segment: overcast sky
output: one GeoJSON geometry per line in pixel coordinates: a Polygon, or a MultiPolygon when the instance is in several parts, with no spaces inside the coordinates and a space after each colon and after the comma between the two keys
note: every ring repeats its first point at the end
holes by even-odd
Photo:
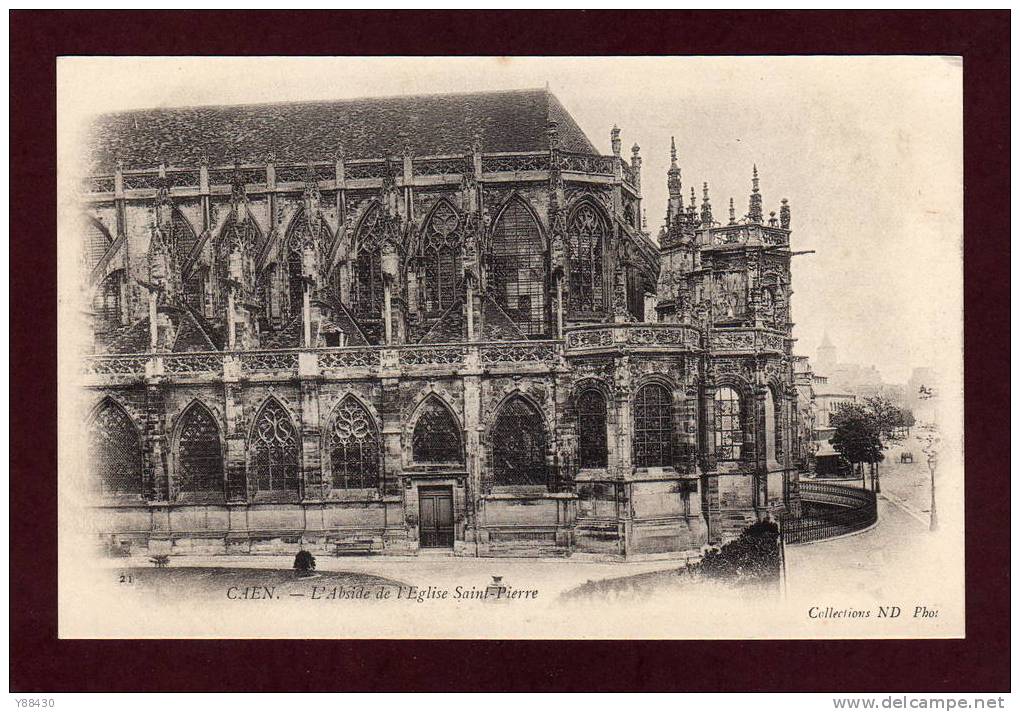
{"type": "Polygon", "coordinates": [[[887,382],[904,382],[914,366],[956,367],[962,342],[962,64],[955,58],[789,58],[744,58],[230,59],[141,59],[61,60],[58,77],[62,128],[86,113],[166,106],[333,99],[401,94],[543,87],[546,82],[601,152],[610,153],[609,132],[614,123],[621,127],[626,157],[636,141],[645,160],[642,178],[649,230],[656,235],[664,216],[670,135],[676,137],[685,192],[708,181],[716,220],[725,221],[729,198],[734,196],[738,217],[746,213],[752,165],[758,163],[766,214],[786,196],[792,206],[793,250],[816,250],[793,260],[793,313],[799,353],[813,357],[826,329],[843,360],[877,365],[887,382]]]}

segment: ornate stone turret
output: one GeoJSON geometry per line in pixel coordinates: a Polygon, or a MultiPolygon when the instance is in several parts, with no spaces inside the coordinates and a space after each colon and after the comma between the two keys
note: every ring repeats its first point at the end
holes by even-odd
{"type": "Polygon", "coordinates": [[[780,227],[784,229],[790,229],[791,221],[791,214],[787,198],[783,198],[781,202],[781,206],[779,215],[780,227]]]}
{"type": "Polygon", "coordinates": [[[703,185],[703,201],[701,207],[701,223],[702,227],[711,227],[713,223],[713,219],[709,197],[709,191],[708,184],[706,181],[703,185]]]}
{"type": "Polygon", "coordinates": [[[681,171],[678,165],[676,146],[675,139],[671,137],[670,164],[670,168],[667,174],[667,181],[669,197],[666,221],[667,227],[673,225],[681,216],[683,212],[683,201],[682,192],[681,171]]]}
{"type": "Polygon", "coordinates": [[[622,144],[620,136],[620,129],[615,123],[611,131],[611,142],[612,152],[616,157],[620,157],[621,153],[621,146],[622,144]]]}
{"type": "Polygon", "coordinates": [[[640,155],[640,147],[636,142],[631,149],[632,153],[631,166],[633,171],[634,181],[634,186],[639,194],[641,191],[641,175],[642,159],[640,155]]]}
{"type": "Polygon", "coordinates": [[[754,223],[762,223],[763,219],[762,198],[759,191],[759,181],[756,163],[753,168],[752,187],[752,191],[749,200],[749,204],[748,219],[754,223]]]}
{"type": "Polygon", "coordinates": [[[733,225],[736,224],[735,210],[734,203],[734,199],[730,196],[729,203],[729,225],[733,225]]]}

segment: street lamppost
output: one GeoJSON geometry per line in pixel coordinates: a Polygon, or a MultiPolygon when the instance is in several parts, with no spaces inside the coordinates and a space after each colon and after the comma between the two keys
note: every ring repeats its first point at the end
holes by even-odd
{"type": "MultiPolygon", "coordinates": [[[[938,447],[940,442],[937,430],[929,431],[923,450],[927,456],[927,462],[930,473],[930,491],[931,495],[930,506],[930,531],[938,530],[935,488],[935,472],[937,464],[938,447]]],[[[919,389],[919,399],[924,400],[929,400],[936,397],[935,389],[921,385],[919,389]]],[[[938,427],[933,424],[933,428],[938,427]]]]}

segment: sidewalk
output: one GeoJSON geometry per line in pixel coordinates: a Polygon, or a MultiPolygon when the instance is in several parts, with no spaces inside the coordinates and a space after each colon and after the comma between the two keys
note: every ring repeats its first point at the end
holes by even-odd
{"type": "Polygon", "coordinates": [[[788,590],[791,596],[838,594],[842,597],[860,596],[880,600],[908,595],[913,596],[927,587],[938,586],[939,577],[943,575],[942,553],[934,545],[926,525],[904,510],[880,496],[878,500],[878,522],[874,527],[858,534],[837,539],[808,544],[791,545],[786,548],[788,590]]]}
{"type": "MultiPolygon", "coordinates": [[[[320,571],[361,573],[379,576],[407,585],[453,588],[457,585],[483,587],[491,583],[493,576],[503,576],[503,583],[518,588],[540,589],[543,597],[554,597],[587,581],[621,577],[647,572],[673,569],[684,566],[684,559],[637,562],[596,562],[565,559],[525,559],[460,557],[426,554],[419,556],[374,556],[350,557],[316,556],[316,569],[320,571]]],[[[293,555],[243,555],[237,556],[211,555],[207,556],[176,556],[171,559],[170,567],[220,567],[292,569],[293,555]]],[[[124,559],[108,559],[103,562],[109,568],[152,567],[147,557],[133,557],[124,559]]]]}

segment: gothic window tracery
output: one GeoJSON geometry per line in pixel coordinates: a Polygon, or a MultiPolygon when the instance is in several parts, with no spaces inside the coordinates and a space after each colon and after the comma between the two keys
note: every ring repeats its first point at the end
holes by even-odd
{"type": "Polygon", "coordinates": [[[581,393],[577,401],[578,419],[578,460],[581,468],[603,468],[607,466],[608,451],[607,446],[607,407],[605,397],[597,390],[593,388],[588,388],[581,393]]]}
{"type": "Polygon", "coordinates": [[[357,316],[375,319],[381,318],[383,298],[383,287],[381,265],[381,248],[383,236],[382,214],[379,205],[374,205],[362,220],[356,236],[357,250],[354,267],[354,287],[352,297],[354,311],[357,316]]]}
{"type": "Polygon", "coordinates": [[[462,234],[460,217],[447,202],[443,201],[437,205],[424,228],[421,240],[420,260],[424,290],[423,310],[427,316],[436,316],[454,303],[457,295],[457,287],[460,270],[462,234]]]}
{"type": "Polygon", "coordinates": [[[378,432],[371,416],[360,402],[348,395],[336,409],[330,433],[330,451],[333,485],[334,489],[364,489],[377,487],[379,482],[379,441],[378,432]]]}
{"type": "Polygon", "coordinates": [[[224,485],[223,460],[218,426],[211,414],[204,407],[194,404],[183,414],[178,439],[177,464],[177,476],[178,492],[201,493],[223,493],[224,485]]]}
{"type": "Polygon", "coordinates": [[[412,454],[414,462],[425,463],[463,463],[460,431],[455,419],[447,407],[439,402],[433,397],[423,405],[412,434],[412,454]]]}
{"type": "Polygon", "coordinates": [[[636,394],[634,404],[634,465],[638,467],[663,467],[672,465],[673,418],[671,393],[664,385],[651,383],[642,387],[636,394]]]}
{"type": "Polygon", "coordinates": [[[607,232],[604,220],[596,209],[587,203],[583,203],[572,214],[567,231],[567,240],[569,255],[569,288],[570,310],[576,312],[590,312],[603,311],[605,307],[604,280],[604,248],[607,232]]]}
{"type": "Polygon", "coordinates": [[[118,495],[141,495],[143,490],[143,461],[139,435],[129,416],[121,406],[110,400],[106,400],[99,407],[88,424],[87,439],[90,469],[101,494],[118,495]]]}
{"type": "Polygon", "coordinates": [[[716,456],[719,460],[726,461],[738,460],[741,458],[744,436],[740,396],[733,387],[723,386],[716,391],[715,400],[715,438],[716,456]]]}
{"type": "Polygon", "coordinates": [[[531,336],[539,336],[546,333],[546,254],[538,224],[529,210],[519,199],[514,198],[499,217],[493,229],[488,258],[488,277],[490,287],[497,301],[525,333],[531,336]]]}
{"type": "Polygon", "coordinates": [[[261,409],[254,424],[249,445],[251,452],[251,481],[256,492],[300,492],[299,435],[289,415],[277,400],[269,400],[261,409]]]}
{"type": "Polygon", "coordinates": [[[521,397],[513,397],[502,405],[493,424],[490,437],[492,445],[492,469],[495,485],[547,485],[546,458],[546,433],[542,417],[535,407],[521,397]]]}

